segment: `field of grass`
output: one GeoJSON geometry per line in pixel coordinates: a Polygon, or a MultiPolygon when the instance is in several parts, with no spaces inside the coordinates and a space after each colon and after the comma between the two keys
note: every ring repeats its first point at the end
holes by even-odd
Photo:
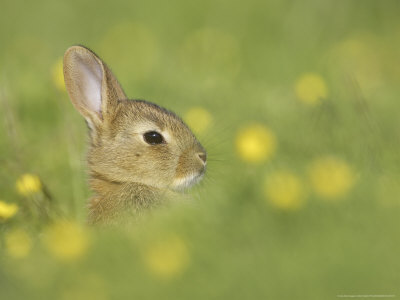
{"type": "Polygon", "coordinates": [[[93,1],[89,0],[55,1],[41,0],[29,2],[17,0],[1,3],[0,37],[0,299],[330,299],[355,296],[400,297],[400,82],[400,1],[335,1],[237,0],[169,1],[93,1]],[[151,101],[174,111],[185,119],[207,150],[209,158],[206,177],[199,185],[187,192],[193,200],[187,203],[171,204],[148,213],[131,228],[96,228],[85,225],[87,200],[90,196],[86,171],[87,129],[82,117],[73,108],[63,84],[61,59],[65,50],[73,44],[82,44],[94,50],[113,70],[130,98],[151,101]]]}

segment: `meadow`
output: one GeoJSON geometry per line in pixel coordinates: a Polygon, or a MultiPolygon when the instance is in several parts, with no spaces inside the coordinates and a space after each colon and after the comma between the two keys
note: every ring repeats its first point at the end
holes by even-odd
{"type": "Polygon", "coordinates": [[[400,120],[398,116],[400,108],[400,1],[339,1],[237,0],[169,1],[56,1],[40,0],[31,2],[18,0],[1,2],[0,40],[0,299],[326,299],[360,297],[400,297],[400,120]],[[192,200],[161,207],[144,215],[131,227],[93,227],[86,224],[86,203],[91,194],[88,188],[86,171],[87,129],[83,118],[74,110],[63,84],[62,57],[65,49],[76,44],[82,44],[94,50],[110,66],[131,99],[146,99],[173,110],[188,123],[208,151],[207,174],[200,184],[186,192],[192,200]]]}

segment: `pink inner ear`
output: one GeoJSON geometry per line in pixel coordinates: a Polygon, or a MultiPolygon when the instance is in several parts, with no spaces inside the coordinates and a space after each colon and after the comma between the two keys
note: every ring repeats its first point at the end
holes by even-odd
{"type": "Polygon", "coordinates": [[[100,66],[97,61],[90,64],[86,64],[88,63],[83,61],[78,64],[78,71],[81,83],[79,84],[83,98],[82,100],[86,108],[90,111],[95,112],[101,114],[101,106],[102,74],[102,70],[100,66]]]}

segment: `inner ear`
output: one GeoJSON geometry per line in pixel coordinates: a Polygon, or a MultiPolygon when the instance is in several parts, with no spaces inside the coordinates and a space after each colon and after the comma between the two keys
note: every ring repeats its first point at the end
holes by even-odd
{"type": "Polygon", "coordinates": [[[95,54],[90,50],[81,46],[73,46],[68,49],[64,56],[64,76],[66,88],[73,104],[78,111],[82,114],[89,123],[97,126],[101,126],[104,120],[113,117],[113,109],[117,104],[120,99],[126,99],[126,96],[117,80],[105,63],[95,54]]]}
{"type": "Polygon", "coordinates": [[[91,51],[81,46],[73,46],[67,50],[64,56],[64,77],[66,88],[73,104],[78,111],[84,116],[87,121],[98,125],[102,118],[102,103],[103,93],[102,88],[103,84],[104,72],[103,64],[99,58],[91,51]]]}
{"type": "Polygon", "coordinates": [[[102,90],[102,84],[103,72],[101,67],[99,63],[95,61],[91,64],[86,64],[82,63],[78,64],[80,71],[76,73],[79,74],[79,79],[82,83],[79,87],[83,96],[82,100],[86,102],[85,105],[90,111],[97,112],[101,117],[101,110],[102,98],[101,94],[102,90]]]}

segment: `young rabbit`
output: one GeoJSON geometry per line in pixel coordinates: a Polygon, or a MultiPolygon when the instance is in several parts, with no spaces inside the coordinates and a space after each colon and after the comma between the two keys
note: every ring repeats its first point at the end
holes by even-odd
{"type": "Polygon", "coordinates": [[[205,173],[206,165],[206,151],[183,121],[175,114],[150,102],[139,100],[129,100],[112,72],[100,58],[90,50],[81,46],[72,46],[64,54],[64,73],[65,85],[73,105],[85,119],[89,128],[90,146],[87,159],[90,172],[90,185],[94,194],[89,203],[89,223],[107,223],[114,222],[123,215],[140,213],[142,209],[151,207],[159,203],[164,199],[173,197],[174,193],[197,183],[205,173]]]}

